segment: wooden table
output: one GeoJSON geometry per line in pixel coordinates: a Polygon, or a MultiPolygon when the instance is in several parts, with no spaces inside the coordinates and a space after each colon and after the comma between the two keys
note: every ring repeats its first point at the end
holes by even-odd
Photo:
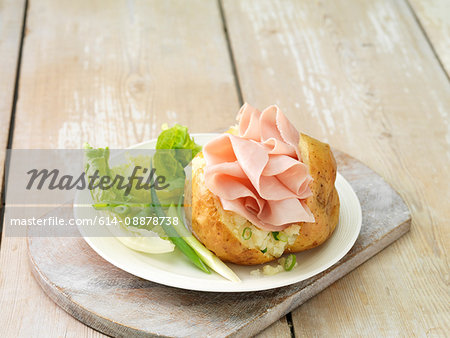
{"type": "MultiPolygon", "coordinates": [[[[5,148],[79,148],[85,140],[99,146],[123,147],[155,137],[163,122],[188,125],[192,132],[221,131],[234,122],[235,113],[244,100],[260,108],[277,103],[299,129],[327,142],[361,160],[383,176],[403,197],[411,210],[413,219],[411,232],[391,246],[302,306],[261,333],[266,337],[365,335],[443,336],[450,332],[449,282],[450,158],[450,6],[447,0],[273,1],[265,0],[117,1],[95,0],[0,0],[0,177],[3,173],[5,148]]],[[[103,336],[70,316],[48,299],[32,277],[27,259],[25,239],[2,235],[0,265],[0,336],[22,336],[103,336]]]]}

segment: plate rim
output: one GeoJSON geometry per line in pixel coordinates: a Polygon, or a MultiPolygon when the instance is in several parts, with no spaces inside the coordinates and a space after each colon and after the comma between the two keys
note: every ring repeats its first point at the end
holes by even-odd
{"type": "MultiPolygon", "coordinates": [[[[225,280],[203,280],[203,282],[208,281],[208,283],[199,283],[199,278],[181,275],[170,271],[163,270],[149,264],[147,274],[143,274],[116,260],[109,257],[93,242],[91,237],[85,236],[82,229],[78,226],[81,236],[86,242],[98,255],[111,264],[124,271],[145,280],[167,286],[181,289],[205,292],[251,292],[268,290],[288,286],[308,279],[330,268],[338,262],[351,250],[360,234],[362,225],[362,211],[360,202],[356,193],[349,182],[338,172],[336,179],[342,180],[342,182],[352,194],[352,199],[356,204],[358,208],[356,224],[356,228],[344,249],[335,257],[325,264],[313,270],[300,278],[296,275],[288,275],[282,280],[269,283],[264,283],[259,287],[251,287],[256,280],[251,280],[252,284],[248,285],[242,283],[225,280]],[[148,272],[155,272],[151,275],[161,276],[161,272],[167,277],[149,279],[148,272]]],[[[191,137],[216,137],[221,133],[191,133],[191,137]]],[[[152,139],[129,146],[125,150],[137,148],[156,141],[156,139],[152,139]]],[[[77,191],[74,201],[74,217],[79,219],[76,204],[82,191],[77,191]]],[[[266,280],[271,276],[261,276],[261,280],[266,280]]],[[[117,238],[111,236],[112,239],[123,245],[117,238]]],[[[256,269],[259,265],[247,267],[256,269]]],[[[137,253],[137,252],[124,246],[128,250],[137,253]]]]}

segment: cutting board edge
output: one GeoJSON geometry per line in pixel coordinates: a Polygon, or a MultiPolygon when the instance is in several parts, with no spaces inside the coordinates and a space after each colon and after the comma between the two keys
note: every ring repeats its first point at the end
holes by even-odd
{"type": "MultiPolygon", "coordinates": [[[[73,300],[57,287],[41,273],[34,261],[29,249],[30,241],[32,241],[32,237],[28,237],[27,241],[29,264],[34,278],[44,291],[47,296],[58,306],[70,315],[82,323],[102,333],[115,337],[143,337],[143,331],[132,327],[117,323],[88,310],[73,300]]],[[[148,332],[144,334],[147,337],[171,337],[148,332]]]]}

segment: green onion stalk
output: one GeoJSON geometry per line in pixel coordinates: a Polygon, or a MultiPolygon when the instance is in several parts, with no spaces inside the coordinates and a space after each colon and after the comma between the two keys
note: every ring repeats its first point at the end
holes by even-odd
{"type": "MultiPolygon", "coordinates": [[[[168,237],[174,244],[193,264],[206,273],[210,273],[209,269],[196,253],[177,232],[172,226],[173,225],[168,225],[163,222],[162,227],[164,231],[168,237]]],[[[153,184],[152,184],[151,188],[151,192],[152,206],[157,217],[167,217],[165,213],[161,207],[153,184]]],[[[152,165],[149,169],[152,170],[152,165]]]]}
{"type": "Polygon", "coordinates": [[[178,217],[179,221],[178,223],[173,225],[175,229],[178,233],[209,267],[219,274],[231,281],[236,282],[240,282],[239,277],[224,263],[213,253],[209,250],[199,241],[187,230],[183,220],[184,219],[183,214],[182,207],[181,209],[182,202],[180,201],[177,208],[173,205],[169,208],[168,213],[169,217],[178,217]]]}

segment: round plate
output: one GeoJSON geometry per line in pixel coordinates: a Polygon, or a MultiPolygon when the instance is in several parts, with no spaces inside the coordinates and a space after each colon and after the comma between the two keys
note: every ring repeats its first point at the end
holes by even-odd
{"type": "MultiPolygon", "coordinates": [[[[262,266],[241,266],[233,264],[228,264],[242,281],[238,283],[228,281],[216,273],[205,274],[193,265],[177,250],[167,254],[146,254],[129,249],[114,237],[86,237],[83,233],[83,228],[79,228],[82,235],[90,247],[108,262],[129,273],[144,279],[169,286],[192,290],[216,292],[240,292],[265,290],[285,286],[296,283],[311,277],[327,269],[339,261],[353,246],[360,232],[362,217],[360,203],[354,191],[348,182],[338,172],[335,185],[340,199],[340,211],[339,222],[332,236],[323,244],[316,248],[296,254],[298,266],[289,272],[282,272],[272,276],[255,276],[249,273],[262,266]]],[[[100,213],[93,208],[75,208],[74,212],[77,219],[84,219],[93,218],[100,213]]],[[[203,145],[218,134],[192,134],[198,144],[203,145]]],[[[154,149],[157,140],[152,140],[130,147],[130,149],[154,149]]],[[[75,207],[78,201],[86,201],[90,192],[86,190],[81,190],[75,200],[75,207]]]]}

